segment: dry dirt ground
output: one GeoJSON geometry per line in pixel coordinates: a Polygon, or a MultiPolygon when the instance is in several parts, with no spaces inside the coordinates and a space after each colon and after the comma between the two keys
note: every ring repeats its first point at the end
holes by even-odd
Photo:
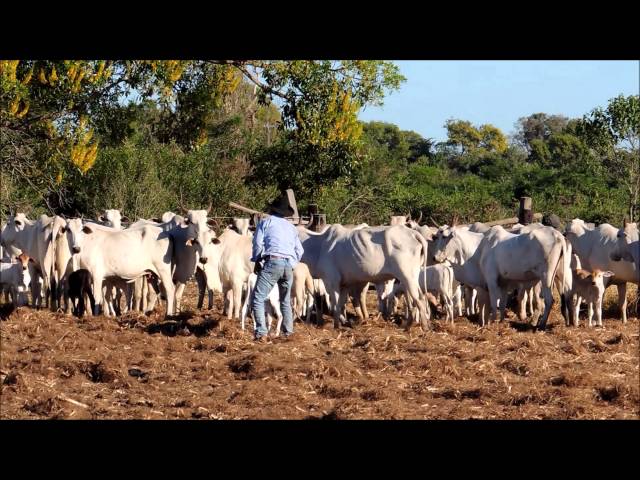
{"type": "MultiPolygon", "coordinates": [[[[323,328],[296,323],[297,339],[269,344],[253,344],[250,325],[244,333],[237,322],[221,318],[219,297],[214,310],[181,314],[183,322],[165,322],[160,311],[149,316],[128,314],[118,319],[103,317],[76,318],[22,307],[10,314],[5,306],[0,323],[0,418],[5,419],[368,419],[636,419],[640,418],[639,367],[639,320],[634,313],[623,326],[613,305],[605,311],[605,329],[567,328],[555,306],[547,333],[536,333],[514,319],[482,328],[464,318],[456,319],[454,326],[437,319],[434,331],[424,334],[417,325],[408,334],[396,325],[373,317],[366,323],[337,333],[328,317],[323,328]]],[[[194,308],[195,287],[187,286],[185,307],[194,308]]],[[[616,295],[614,287],[607,291],[608,305],[616,295]]],[[[370,293],[370,311],[375,313],[375,295],[370,293]]],[[[637,298],[633,287],[629,298],[637,298]]]]}

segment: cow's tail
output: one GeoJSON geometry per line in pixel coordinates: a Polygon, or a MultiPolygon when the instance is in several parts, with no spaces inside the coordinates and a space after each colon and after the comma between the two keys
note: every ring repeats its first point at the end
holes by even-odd
{"type": "Polygon", "coordinates": [[[428,244],[425,238],[418,232],[414,232],[415,237],[422,245],[424,255],[423,260],[418,279],[422,276],[423,278],[423,290],[426,296],[427,290],[427,279],[426,270],[428,259],[428,244]]]}
{"type": "Polygon", "coordinates": [[[563,297],[571,289],[572,283],[570,276],[571,275],[570,264],[570,255],[567,248],[566,241],[564,237],[559,236],[558,238],[561,248],[560,255],[554,268],[553,275],[547,279],[548,287],[553,287],[553,280],[556,276],[559,267],[561,268],[562,280],[562,292],[563,297]]]}
{"type": "Polygon", "coordinates": [[[305,285],[307,292],[311,293],[313,294],[315,290],[314,287],[313,278],[312,278],[310,273],[306,271],[305,280],[305,285]]]}
{"type": "Polygon", "coordinates": [[[562,243],[562,251],[563,273],[563,282],[562,286],[564,295],[568,294],[573,288],[572,282],[571,261],[571,247],[567,245],[567,240],[563,237],[561,237],[562,243]]]}

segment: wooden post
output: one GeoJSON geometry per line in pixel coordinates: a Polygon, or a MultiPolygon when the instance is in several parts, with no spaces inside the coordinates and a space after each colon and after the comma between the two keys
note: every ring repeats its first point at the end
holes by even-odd
{"type": "Polygon", "coordinates": [[[298,221],[294,222],[295,223],[299,223],[299,216],[296,202],[294,193],[292,189],[287,189],[286,191],[287,197],[289,204],[294,211],[293,217],[298,221]]]}
{"type": "Polygon", "coordinates": [[[524,225],[527,225],[533,222],[533,218],[532,201],[531,197],[520,197],[520,206],[518,216],[518,222],[524,225]]]}

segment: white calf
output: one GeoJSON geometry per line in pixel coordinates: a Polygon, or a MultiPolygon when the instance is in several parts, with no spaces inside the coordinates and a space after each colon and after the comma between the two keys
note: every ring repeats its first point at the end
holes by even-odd
{"type": "Polygon", "coordinates": [[[581,269],[573,269],[573,285],[571,293],[571,297],[573,304],[573,323],[576,328],[579,324],[579,309],[582,299],[588,304],[588,313],[587,326],[591,327],[593,314],[595,308],[597,326],[602,326],[602,300],[605,288],[604,283],[604,277],[610,277],[614,275],[612,272],[608,271],[603,272],[597,269],[591,272],[581,269]]]}
{"type": "Polygon", "coordinates": [[[31,277],[28,266],[30,259],[26,254],[21,254],[15,259],[18,261],[9,263],[5,262],[0,262],[0,291],[5,291],[5,296],[7,291],[11,294],[11,302],[14,306],[26,304],[26,292],[28,292],[31,277]]]}

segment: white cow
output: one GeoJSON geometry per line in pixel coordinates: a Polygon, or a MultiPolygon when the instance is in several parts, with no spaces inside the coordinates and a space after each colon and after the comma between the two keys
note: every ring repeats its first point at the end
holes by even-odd
{"type": "Polygon", "coordinates": [[[67,220],[65,230],[69,229],[71,236],[71,251],[78,256],[79,266],[90,271],[93,279],[96,304],[95,314],[99,314],[102,301],[102,285],[105,277],[115,276],[129,281],[144,275],[150,271],[157,275],[164,286],[167,298],[167,317],[175,314],[174,304],[175,296],[173,283],[171,279],[171,267],[173,251],[173,240],[161,227],[148,225],[138,228],[118,231],[97,225],[83,225],[80,219],[67,220]]]}
{"type": "Polygon", "coordinates": [[[252,240],[249,236],[241,235],[233,230],[227,229],[218,239],[213,232],[207,232],[203,237],[203,251],[199,268],[203,270],[203,275],[196,275],[199,291],[198,308],[202,308],[205,289],[209,292],[209,309],[213,306],[213,292],[223,293],[225,300],[225,311],[228,318],[240,318],[242,303],[242,292],[249,276],[253,271],[253,265],[251,261],[252,249],[252,240]]]}
{"type": "Polygon", "coordinates": [[[465,285],[465,300],[467,311],[467,315],[475,313],[475,302],[477,297],[481,325],[485,325],[487,312],[485,307],[488,303],[488,296],[486,284],[480,268],[480,254],[479,247],[484,237],[483,233],[473,232],[467,228],[454,226],[453,227],[441,226],[438,232],[433,253],[433,257],[436,262],[448,261],[453,269],[455,278],[459,282],[465,285]]]}
{"type": "MultiPolygon", "coordinates": [[[[173,242],[172,269],[172,278],[175,290],[176,309],[178,313],[181,309],[181,299],[188,280],[195,275],[199,257],[202,262],[202,248],[198,239],[200,229],[204,232],[210,232],[208,225],[213,222],[206,218],[206,210],[193,211],[191,221],[171,212],[165,212],[162,216],[162,224],[155,221],[161,219],[150,220],[140,219],[131,225],[128,229],[136,229],[147,225],[159,227],[171,237],[173,242]]],[[[137,279],[134,284],[133,310],[143,309],[147,311],[153,310],[156,299],[156,284],[150,285],[149,278],[145,276],[137,279]]]]}
{"type": "Polygon", "coordinates": [[[71,249],[71,238],[70,233],[66,228],[66,220],[59,216],[55,216],[52,225],[52,241],[54,245],[54,258],[52,272],[52,278],[56,286],[53,297],[54,299],[54,308],[63,309],[67,314],[71,314],[72,306],[68,290],[68,276],[74,271],[78,269],[77,264],[74,268],[74,258],[71,249]]]}
{"type": "Polygon", "coordinates": [[[626,324],[627,318],[626,309],[627,305],[626,282],[640,284],[640,274],[633,261],[626,261],[634,259],[632,255],[624,256],[620,255],[620,244],[618,236],[620,230],[606,223],[600,225],[596,228],[591,229],[583,220],[577,218],[570,221],[565,227],[565,235],[573,247],[573,252],[577,254],[584,269],[588,271],[600,270],[613,272],[614,276],[605,286],[612,283],[618,286],[618,302],[621,312],[622,321],[626,324]]]}
{"type": "MultiPolygon", "coordinates": [[[[335,328],[339,328],[348,292],[348,287],[365,285],[369,282],[376,284],[396,278],[405,284],[412,302],[417,304],[423,329],[428,331],[431,327],[426,304],[420,293],[418,278],[421,264],[426,266],[427,254],[427,244],[425,239],[418,233],[404,226],[378,227],[349,230],[340,225],[334,224],[321,233],[312,232],[302,227],[297,228],[304,251],[302,261],[307,264],[313,277],[322,279],[331,298],[335,328]]],[[[413,323],[408,318],[405,327],[408,331],[413,323]]]]}
{"type": "MultiPolygon", "coordinates": [[[[42,214],[36,221],[29,220],[24,213],[19,213],[10,217],[2,233],[2,241],[6,247],[15,247],[33,259],[37,275],[32,277],[32,287],[35,294],[37,290],[38,277],[42,277],[43,293],[46,299],[46,304],[49,305],[49,293],[51,289],[51,275],[54,253],[51,238],[51,231],[53,218],[42,214]]],[[[35,307],[39,307],[41,303],[41,295],[34,295],[32,300],[35,307]]]]}
{"type": "Polygon", "coordinates": [[[481,245],[480,265],[488,288],[492,310],[492,318],[496,319],[499,304],[501,319],[503,321],[506,304],[506,291],[505,286],[525,284],[535,285],[538,281],[542,282],[541,292],[545,302],[545,310],[537,326],[540,330],[544,329],[553,303],[552,288],[557,269],[560,268],[563,273],[564,284],[562,290],[562,295],[568,295],[571,288],[570,263],[570,254],[567,250],[565,239],[558,231],[550,227],[534,229],[527,233],[516,235],[508,232],[500,226],[494,226],[481,245]]]}

